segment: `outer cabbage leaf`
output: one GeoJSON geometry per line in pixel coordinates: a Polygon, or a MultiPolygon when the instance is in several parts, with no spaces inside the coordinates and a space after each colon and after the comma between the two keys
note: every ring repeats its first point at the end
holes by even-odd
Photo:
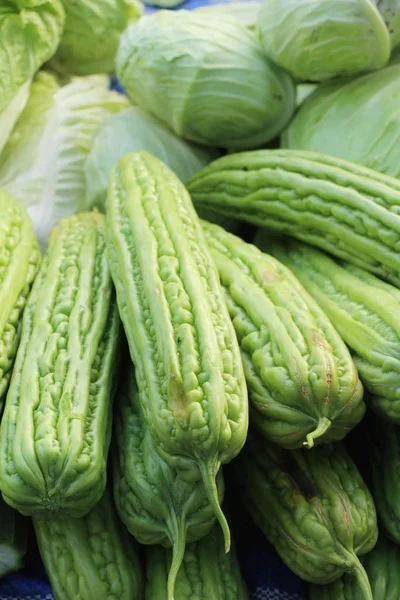
{"type": "Polygon", "coordinates": [[[259,15],[257,27],[266,56],[289,71],[297,81],[322,81],[337,76],[349,76],[384,67],[390,55],[390,39],[388,30],[374,2],[367,0],[264,0],[259,15]]]}
{"type": "Polygon", "coordinates": [[[3,148],[14,125],[25,106],[29,96],[29,88],[34,75],[41,65],[53,55],[60,40],[65,18],[64,10],[60,0],[1,0],[0,7],[0,153],[3,148]]]}
{"type": "Polygon", "coordinates": [[[117,56],[117,75],[134,102],[167,124],[177,135],[201,144],[238,150],[259,147],[275,137],[289,121],[295,107],[295,91],[293,81],[284,71],[263,57],[254,34],[233,17],[216,18],[212,14],[183,11],[161,11],[141,19],[127,28],[122,36],[117,56]]]}
{"type": "Polygon", "coordinates": [[[400,163],[398,150],[400,143],[400,65],[394,65],[347,82],[327,82],[319,86],[302,104],[296,116],[282,136],[282,146],[288,148],[317,151],[329,154],[361,164],[390,175],[400,177],[400,163]]]}
{"type": "Polygon", "coordinates": [[[238,19],[242,24],[251,29],[255,29],[261,4],[261,0],[241,0],[243,1],[224,2],[216,4],[211,4],[207,6],[202,6],[196,9],[196,12],[200,13],[213,15],[216,18],[220,18],[226,15],[238,19]]]}
{"type": "Polygon", "coordinates": [[[129,103],[126,98],[108,89],[109,80],[107,76],[93,76],[85,78],[76,78],[68,85],[60,88],[55,78],[42,70],[37,76],[31,87],[30,98],[16,125],[0,158],[0,187],[22,203],[27,209],[42,247],[46,246],[49,233],[53,226],[62,218],[84,209],[84,195],[85,187],[84,164],[90,150],[95,130],[105,117],[126,107],[129,103]]]}
{"type": "Polygon", "coordinates": [[[56,72],[80,75],[101,74],[114,72],[115,58],[120,36],[129,23],[138,19],[143,13],[143,6],[139,0],[62,0],[64,4],[66,15],[65,29],[58,50],[50,65],[56,72]]]}
{"type": "Polygon", "coordinates": [[[85,165],[86,187],[86,207],[96,206],[103,210],[107,192],[109,171],[118,159],[128,152],[146,150],[161,160],[170,167],[183,182],[187,181],[192,175],[218,156],[218,152],[200,148],[179,138],[162,123],[138,107],[132,107],[109,117],[100,125],[95,136],[92,147],[85,165]]]}
{"type": "Polygon", "coordinates": [[[378,8],[387,27],[390,35],[391,45],[392,49],[399,47],[400,43],[400,0],[377,0],[377,4],[378,8]]]}

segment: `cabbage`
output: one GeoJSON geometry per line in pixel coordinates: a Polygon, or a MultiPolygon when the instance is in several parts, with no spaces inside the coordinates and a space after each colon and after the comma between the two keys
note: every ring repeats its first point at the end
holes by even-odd
{"type": "Polygon", "coordinates": [[[116,63],[118,77],[134,102],[168,125],[179,136],[201,144],[238,150],[261,146],[276,136],[290,119],[295,105],[295,87],[289,76],[262,56],[255,35],[233,17],[216,18],[212,15],[183,11],[160,11],[152,15],[144,17],[129,27],[122,35],[116,63]]]}
{"type": "Polygon", "coordinates": [[[65,17],[63,7],[60,0],[1,0],[0,8],[0,148],[1,152],[18,118],[28,101],[30,84],[36,72],[44,62],[52,56],[60,40],[65,17]]]}
{"type": "Polygon", "coordinates": [[[321,85],[303,102],[296,116],[282,136],[282,147],[315,151],[329,154],[361,164],[393,176],[400,177],[400,162],[399,158],[400,136],[400,65],[395,65],[345,83],[339,82],[327,82],[321,85]]]}
{"type": "Polygon", "coordinates": [[[243,0],[238,2],[232,1],[219,3],[206,6],[202,6],[196,9],[196,12],[200,13],[213,15],[217,17],[222,17],[226,15],[239,19],[242,24],[251,29],[255,29],[259,12],[261,5],[261,0],[243,0]]]}
{"type": "Polygon", "coordinates": [[[143,5],[137,0],[62,0],[64,4],[66,15],[65,29],[56,55],[50,64],[51,68],[61,73],[68,73],[78,75],[101,74],[114,72],[115,55],[117,50],[120,36],[129,23],[138,19],[143,14],[143,5]]]}
{"type": "Polygon", "coordinates": [[[348,76],[384,67],[390,57],[390,40],[389,33],[375,3],[370,0],[264,0],[260,12],[257,26],[266,56],[270,57],[277,64],[285,68],[299,81],[321,81],[337,76],[348,76]]]}
{"type": "Polygon", "coordinates": [[[107,191],[109,172],[116,161],[127,152],[146,150],[167,164],[184,183],[209,162],[217,157],[217,152],[199,148],[179,138],[156,119],[138,107],[131,107],[107,118],[101,125],[97,131],[85,166],[86,186],[86,205],[91,206],[96,206],[103,209],[107,191]]]}
{"type": "Polygon", "coordinates": [[[400,43],[400,0],[378,0],[377,4],[378,8],[387,27],[389,31],[391,41],[391,45],[392,49],[399,47],[400,43]]]}
{"type": "Polygon", "coordinates": [[[125,97],[108,89],[109,79],[105,76],[93,76],[85,78],[77,78],[65,87],[60,88],[55,78],[45,72],[39,72],[31,87],[30,98],[16,125],[0,158],[0,187],[25,205],[32,219],[36,233],[43,249],[46,244],[50,230],[62,218],[86,208],[84,202],[85,181],[84,174],[84,164],[90,150],[95,131],[103,119],[110,114],[126,108],[128,101],[125,97]]]}

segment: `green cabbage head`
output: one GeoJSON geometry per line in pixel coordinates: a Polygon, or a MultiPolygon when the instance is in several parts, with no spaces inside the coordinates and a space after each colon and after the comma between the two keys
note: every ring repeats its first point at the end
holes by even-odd
{"type": "Polygon", "coordinates": [[[396,177],[400,177],[400,162],[399,158],[400,138],[400,63],[345,83],[341,82],[326,82],[320,85],[302,104],[296,116],[282,136],[282,146],[287,148],[316,151],[329,154],[352,161],[396,177]]]}
{"type": "Polygon", "coordinates": [[[22,203],[27,209],[42,247],[46,246],[50,230],[57,224],[60,219],[85,209],[85,186],[84,165],[90,150],[95,131],[105,117],[128,106],[128,100],[122,95],[109,91],[109,80],[107,76],[91,76],[84,78],[76,78],[69,84],[61,88],[54,77],[44,71],[40,71],[32,84],[29,100],[16,125],[0,158],[0,187],[22,203]]]}
{"type": "Polygon", "coordinates": [[[124,110],[105,119],[98,129],[85,165],[86,189],[86,206],[90,207],[95,206],[103,210],[107,193],[109,172],[115,163],[126,153],[136,151],[145,150],[158,158],[171,168],[184,183],[199,170],[219,155],[216,151],[200,148],[178,137],[163,124],[141,108],[134,106],[124,110]]]}
{"type": "Polygon", "coordinates": [[[295,88],[290,76],[263,56],[254,34],[233,17],[217,18],[212,15],[182,10],[178,11],[161,11],[142,18],[127,29],[122,36],[117,56],[117,75],[133,101],[169,126],[177,135],[200,144],[239,150],[259,147],[275,137],[289,121],[295,107],[295,88]]]}
{"type": "Polygon", "coordinates": [[[196,9],[196,12],[206,14],[212,15],[216,18],[222,18],[226,16],[234,17],[247,27],[253,30],[255,29],[261,4],[260,0],[240,0],[242,1],[224,2],[202,6],[196,9]]]}
{"type": "Polygon", "coordinates": [[[390,35],[392,49],[398,48],[400,44],[400,0],[377,0],[377,4],[378,8],[387,27],[390,35]]]}
{"type": "Polygon", "coordinates": [[[65,19],[64,9],[60,0],[0,0],[0,153],[3,148],[11,131],[28,100],[30,84],[36,72],[54,53],[60,41],[65,19]]]}
{"type": "Polygon", "coordinates": [[[388,61],[390,54],[390,39],[388,30],[373,0],[264,0],[259,15],[257,27],[266,56],[289,71],[297,81],[322,81],[338,76],[351,76],[364,72],[382,68],[388,61]]]}
{"type": "Polygon", "coordinates": [[[51,62],[51,68],[63,74],[87,75],[96,74],[113,73],[115,69],[115,57],[118,46],[120,35],[130,22],[137,20],[143,13],[143,6],[139,0],[62,0],[64,4],[66,15],[65,29],[55,57],[51,62]]]}

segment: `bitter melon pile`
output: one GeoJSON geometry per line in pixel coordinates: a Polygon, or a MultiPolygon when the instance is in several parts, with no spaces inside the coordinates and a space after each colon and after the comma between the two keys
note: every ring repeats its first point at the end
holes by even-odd
{"type": "MultiPolygon", "coordinates": [[[[307,585],[309,600],[400,600],[400,185],[387,154],[400,155],[400,141],[394,138],[400,112],[394,109],[389,128],[384,105],[365,105],[364,98],[379,97],[394,83],[400,47],[400,1],[263,0],[249,4],[249,16],[239,5],[197,11],[161,11],[146,16],[137,0],[19,0],[0,4],[0,540],[0,587],[35,552],[40,554],[56,600],[245,600],[253,596],[251,577],[245,568],[241,515],[247,515],[289,570],[307,585]],[[326,139],[328,123],[334,122],[336,94],[341,102],[337,115],[370,114],[364,151],[351,150],[351,163],[338,143],[326,139]],[[302,123],[324,142],[330,153],[313,148],[302,123]],[[109,73],[117,74],[121,92],[108,90],[109,73]],[[318,129],[323,101],[331,112],[318,129]]],[[[176,0],[157,0],[170,7],[176,0]]]]}

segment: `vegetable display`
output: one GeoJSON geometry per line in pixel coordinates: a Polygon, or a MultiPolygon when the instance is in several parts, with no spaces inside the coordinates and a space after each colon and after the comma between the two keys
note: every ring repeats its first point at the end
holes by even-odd
{"type": "Polygon", "coordinates": [[[75,79],[69,84],[61,88],[55,78],[46,72],[40,72],[32,85],[28,103],[0,157],[0,188],[6,191],[25,206],[33,222],[34,229],[44,250],[47,245],[50,231],[63,218],[86,209],[84,202],[85,190],[84,165],[90,150],[96,128],[106,116],[119,111],[127,107],[127,100],[119,94],[109,91],[108,77],[101,75],[75,79]]]}
{"type": "Polygon", "coordinates": [[[295,90],[293,82],[287,73],[262,56],[259,46],[254,35],[234,17],[214,18],[211,14],[161,11],[155,15],[146,16],[130,26],[122,35],[116,61],[117,73],[121,82],[134,102],[164,122],[178,135],[195,142],[216,147],[243,149],[259,146],[273,139],[288,122],[295,108],[295,90]]]}
{"type": "Polygon", "coordinates": [[[241,494],[244,504],[281,557],[295,573],[307,581],[318,584],[330,583],[346,572],[352,573],[358,580],[362,593],[363,600],[373,600],[368,579],[358,557],[372,550],[376,544],[378,533],[374,503],[372,497],[356,467],[340,442],[330,445],[323,445],[311,451],[297,450],[289,452],[265,441],[261,443],[254,434],[248,436],[245,450],[238,459],[241,469],[242,480],[236,491],[241,494]]]}
{"type": "Polygon", "coordinates": [[[267,596],[314,600],[400,600],[400,169],[399,164],[400,0],[243,0],[202,6],[195,0],[172,12],[181,0],[109,0],[0,0],[0,598],[53,598],[57,600],[245,600],[267,596]],[[30,577],[40,573],[40,556],[50,582],[30,577]]]}
{"type": "Polygon", "coordinates": [[[199,170],[218,156],[218,152],[208,148],[201,148],[178,137],[161,122],[137,106],[133,106],[105,119],[98,128],[85,163],[86,195],[85,206],[90,207],[95,206],[104,210],[107,193],[109,175],[112,167],[124,154],[135,151],[145,150],[164,162],[184,183],[199,170]]]}
{"type": "MultiPolygon", "coordinates": [[[[124,377],[125,382],[116,399],[115,421],[114,492],[115,502],[118,513],[130,533],[140,542],[147,545],[161,544],[166,547],[172,546],[172,557],[168,568],[169,574],[165,581],[169,599],[174,597],[175,580],[185,552],[186,541],[197,541],[207,534],[215,522],[215,515],[206,493],[200,472],[192,467],[185,470],[178,470],[168,464],[157,452],[155,443],[143,420],[138,389],[133,372],[128,372],[124,377]]],[[[222,501],[224,488],[221,470],[217,476],[218,498],[222,501]]]]}
{"type": "Polygon", "coordinates": [[[29,88],[36,71],[53,55],[60,41],[65,21],[65,13],[61,0],[3,0],[0,7],[0,63],[1,67],[0,90],[0,152],[1,152],[18,118],[25,106],[29,96],[29,88]]]}
{"type": "MultiPolygon", "coordinates": [[[[174,599],[179,600],[228,600],[248,600],[248,593],[243,580],[233,544],[229,553],[225,553],[224,540],[221,529],[215,525],[212,530],[198,542],[190,544],[187,548],[177,578],[174,599]]],[[[166,577],[170,560],[170,551],[159,546],[149,546],[146,553],[147,559],[146,577],[147,581],[146,592],[146,600],[167,600],[166,577]]]]}
{"type": "Polygon", "coordinates": [[[305,445],[312,449],[314,444],[343,438],[364,416],[363,389],[353,362],[346,346],[325,315],[289,270],[284,265],[216,225],[204,223],[203,227],[224,288],[225,298],[241,349],[242,359],[252,407],[252,422],[271,440],[284,447],[293,449],[305,445]]]}
{"type": "Polygon", "coordinates": [[[389,32],[374,0],[294,0],[263,0],[262,6],[257,23],[257,27],[266,56],[290,72],[297,81],[321,81],[339,76],[353,76],[366,71],[382,68],[389,60],[391,46],[389,32]]]}
{"type": "Polygon", "coordinates": [[[61,221],[53,233],[50,245],[44,256],[23,315],[21,338],[0,429],[0,489],[7,503],[26,515],[41,515],[48,519],[65,515],[80,516],[88,512],[102,496],[106,481],[106,464],[111,431],[111,406],[117,362],[120,324],[106,254],[104,219],[99,213],[83,213],[61,221]]]}
{"type": "Polygon", "coordinates": [[[269,252],[289,268],[299,279],[305,288],[318,303],[349,347],[352,351],[356,367],[365,386],[372,395],[368,397],[370,404],[387,418],[400,425],[400,290],[358,267],[348,263],[339,264],[319,250],[293,240],[273,241],[269,243],[263,231],[258,234],[263,250],[269,252]]]}
{"type": "Polygon", "coordinates": [[[114,72],[114,63],[120,36],[128,24],[140,18],[143,12],[143,4],[138,0],[62,0],[66,15],[63,33],[55,55],[50,62],[51,67],[62,74],[73,75],[88,75],[110,73],[114,72]]]}
{"type": "Polygon", "coordinates": [[[82,518],[67,518],[56,521],[51,521],[37,517],[33,519],[36,536],[43,562],[52,584],[55,600],[98,600],[102,599],[113,600],[143,600],[143,575],[136,544],[123,528],[116,515],[110,491],[106,490],[100,501],[82,518]]]}
{"type": "Polygon", "coordinates": [[[247,393],[239,347],[224,299],[217,272],[189,195],[174,173],[157,159],[145,152],[126,154],[112,170],[107,201],[107,235],[109,263],[117,294],[118,305],[136,372],[144,419],[157,443],[157,448],[171,465],[193,461],[199,466],[209,500],[224,530],[227,550],[230,546],[229,529],[219,503],[216,478],[221,465],[230,461],[239,453],[245,441],[248,423],[247,393]]]}
{"type": "Polygon", "coordinates": [[[325,153],[357,163],[395,177],[400,177],[400,167],[394,149],[400,142],[400,117],[398,109],[398,95],[400,91],[400,65],[394,65],[349,81],[330,81],[320,85],[305,99],[298,112],[282,135],[281,147],[297,150],[306,150],[325,153]]]}
{"type": "Polygon", "coordinates": [[[398,251],[400,239],[400,181],[355,164],[326,155],[304,151],[280,150],[260,150],[229,155],[216,160],[196,174],[188,183],[188,189],[194,203],[272,230],[289,235],[319,247],[336,256],[347,260],[395,284],[400,286],[400,255],[398,251]]]}

